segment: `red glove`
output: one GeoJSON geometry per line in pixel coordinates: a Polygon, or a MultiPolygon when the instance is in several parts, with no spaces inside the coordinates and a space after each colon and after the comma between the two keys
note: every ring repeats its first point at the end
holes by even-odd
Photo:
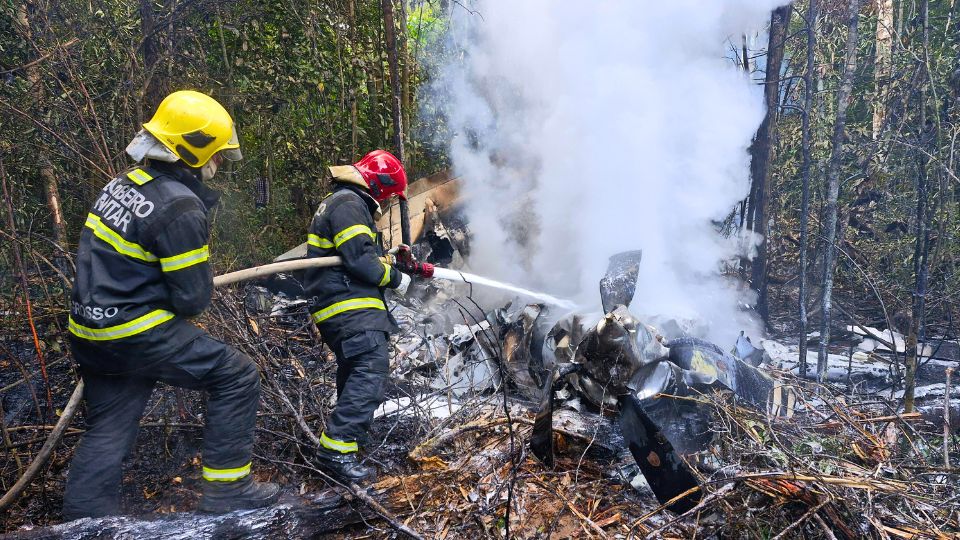
{"type": "Polygon", "coordinates": [[[424,263],[416,261],[412,261],[404,263],[398,262],[396,268],[404,273],[425,278],[432,278],[434,274],[434,265],[429,263],[424,263]]]}
{"type": "Polygon", "coordinates": [[[423,263],[415,260],[409,246],[402,244],[398,248],[396,256],[396,268],[402,272],[415,276],[429,279],[433,277],[434,273],[434,265],[429,263],[423,263]]]}
{"type": "Polygon", "coordinates": [[[429,263],[414,262],[407,271],[407,273],[428,279],[433,277],[434,273],[434,265],[429,263]]]}
{"type": "Polygon", "coordinates": [[[403,264],[410,264],[415,262],[410,246],[404,244],[400,244],[397,248],[396,258],[398,265],[403,264]]]}

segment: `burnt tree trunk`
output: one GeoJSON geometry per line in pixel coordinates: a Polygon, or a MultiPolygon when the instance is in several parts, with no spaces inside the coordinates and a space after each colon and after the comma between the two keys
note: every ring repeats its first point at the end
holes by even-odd
{"type": "Polygon", "coordinates": [[[822,381],[826,374],[830,333],[832,298],[836,253],[838,204],[839,192],[839,178],[845,132],[846,114],[852,90],[853,78],[856,67],[856,51],[860,4],[861,0],[850,0],[848,30],[841,83],[837,95],[836,117],[831,142],[831,154],[826,171],[827,189],[825,209],[823,277],[821,337],[819,346],[817,372],[818,379],[822,381]]]}
{"type": "MultiPolygon", "coordinates": [[[[405,164],[404,140],[404,130],[402,104],[402,85],[399,61],[399,55],[396,24],[394,13],[393,0],[382,0],[382,4],[384,24],[384,38],[389,65],[392,93],[392,115],[394,127],[393,138],[393,145],[398,159],[405,164]]],[[[407,245],[411,244],[409,218],[409,213],[406,200],[400,199],[400,205],[402,242],[407,245]]]]}
{"type": "Polygon", "coordinates": [[[767,56],[764,92],[766,107],[766,115],[757,132],[751,147],[751,161],[753,230],[763,236],[752,264],[751,271],[751,283],[758,296],[755,308],[766,324],[768,317],[767,294],[767,239],[770,230],[767,225],[770,188],[770,166],[773,159],[779,106],[780,73],[784,52],[784,42],[792,6],[787,5],[774,10],[771,17],[767,56]]]}
{"type": "Polygon", "coordinates": [[[802,155],[801,178],[799,289],[799,316],[800,328],[799,351],[799,373],[805,377],[807,369],[807,341],[808,317],[806,302],[807,298],[807,288],[809,228],[810,187],[812,162],[811,141],[811,117],[814,105],[813,97],[816,83],[815,71],[816,29],[819,12],[818,0],[810,0],[806,17],[807,27],[806,68],[804,79],[804,104],[802,120],[802,130],[801,151],[802,155]]]}
{"type": "Polygon", "coordinates": [[[304,498],[285,495],[278,504],[267,508],[216,515],[197,513],[178,513],[147,516],[143,518],[120,516],[84,519],[53,526],[13,532],[4,536],[11,540],[119,538],[179,539],[188,537],[205,538],[226,538],[271,539],[275,538],[308,539],[327,534],[331,534],[367,520],[376,520],[377,516],[358,503],[349,501],[332,489],[304,498]]]}

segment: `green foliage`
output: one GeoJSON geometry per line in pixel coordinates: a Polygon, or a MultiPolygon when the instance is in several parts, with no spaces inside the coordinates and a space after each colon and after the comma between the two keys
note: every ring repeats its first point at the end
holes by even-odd
{"type": "MultiPolygon", "coordinates": [[[[48,156],[60,184],[71,251],[93,197],[110,176],[132,165],[122,151],[165,92],[188,87],[210,93],[229,109],[237,122],[245,159],[211,181],[224,195],[214,221],[214,260],[219,270],[263,262],[302,242],[309,219],[320,198],[330,189],[325,183],[327,165],[350,163],[372,148],[392,148],[389,78],[382,42],[382,13],[379,0],[355,0],[351,3],[230,1],[210,0],[149,5],[154,9],[155,32],[145,36],[141,10],[143,2],[65,0],[27,11],[28,27],[21,24],[23,2],[0,2],[0,70],[7,73],[0,83],[0,151],[13,182],[20,226],[42,236],[52,236],[37,156],[48,156]],[[254,184],[259,177],[269,179],[271,199],[267,208],[254,209],[254,184]],[[152,66],[146,50],[151,46],[157,51],[152,66]]],[[[410,10],[406,27],[411,33],[410,48],[437,39],[443,28],[435,7],[427,4],[410,10]]],[[[419,172],[431,173],[431,163],[420,163],[419,172]]],[[[408,83],[413,87],[421,80],[415,75],[408,83]]]]}
{"type": "MultiPolygon", "coordinates": [[[[931,259],[927,323],[933,324],[950,321],[952,303],[946,302],[958,284],[955,256],[960,225],[957,218],[957,141],[960,134],[960,91],[950,82],[960,63],[960,5],[930,1],[928,42],[924,47],[922,11],[923,2],[895,2],[892,52],[888,77],[877,78],[879,67],[876,42],[878,13],[874,2],[863,2],[853,94],[848,110],[841,177],[840,207],[842,250],[838,256],[837,285],[841,297],[861,310],[871,323],[886,326],[880,307],[881,300],[891,316],[898,311],[909,310],[916,281],[913,267],[917,228],[917,181],[923,168],[931,186],[928,194],[931,259]],[[886,118],[879,133],[874,133],[874,113],[880,109],[886,118]]],[[[821,221],[824,167],[828,159],[846,36],[847,2],[821,2],[822,11],[817,31],[815,106],[811,122],[813,127],[811,229],[811,284],[819,284],[823,264],[815,257],[823,252],[821,221]]],[[[771,256],[779,274],[796,275],[797,246],[800,198],[800,114],[784,109],[779,122],[776,157],[772,166],[774,227],[771,256]]],[[[786,76],[804,75],[806,48],[805,21],[795,13],[806,13],[806,1],[796,4],[784,55],[791,59],[786,76]]],[[[803,90],[802,80],[784,79],[787,102],[802,105],[803,90]]],[[[957,332],[944,327],[938,331],[957,332]]]]}

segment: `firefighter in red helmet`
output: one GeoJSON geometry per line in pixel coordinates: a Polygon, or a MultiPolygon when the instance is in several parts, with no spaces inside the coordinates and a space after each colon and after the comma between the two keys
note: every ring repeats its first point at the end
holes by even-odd
{"type": "Polygon", "coordinates": [[[318,457],[327,471],[342,481],[359,482],[371,477],[374,471],[358,462],[357,452],[371,425],[375,409],[382,403],[389,368],[388,335],[399,330],[385,303],[384,292],[387,288],[405,290],[411,276],[432,277],[434,266],[403,257],[393,264],[383,261],[384,251],[375,221],[381,212],[380,204],[393,196],[404,198],[408,180],[401,162],[389,152],[375,149],[353,165],[329,167],[335,190],[323,199],[312,221],[308,235],[308,257],[340,256],[344,261],[342,266],[306,270],[304,283],[313,319],[325,340],[337,357],[336,381],[338,400],[322,434],[318,457]]]}

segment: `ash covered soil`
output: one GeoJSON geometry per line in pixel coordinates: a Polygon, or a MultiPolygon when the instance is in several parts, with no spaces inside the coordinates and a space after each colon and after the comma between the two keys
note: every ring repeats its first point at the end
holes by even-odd
{"type": "MultiPolygon", "coordinates": [[[[598,410],[566,385],[560,389],[553,421],[554,467],[548,467],[532,455],[529,445],[537,405],[508,368],[497,364],[505,338],[489,314],[466,304],[405,302],[395,311],[405,331],[396,338],[388,398],[374,422],[365,458],[381,472],[368,493],[392,516],[425,537],[452,538],[513,537],[526,538],[648,535],[669,537],[720,536],[736,538],[775,536],[800,520],[784,537],[874,537],[876,530],[923,537],[923,531],[957,531],[957,473],[943,466],[942,430],[935,413],[903,417],[896,402],[871,391],[858,394],[839,382],[822,386],[799,381],[782,365],[769,367],[770,373],[796,389],[799,406],[791,419],[773,417],[718,391],[695,398],[710,412],[711,444],[686,457],[704,493],[697,507],[681,516],[664,508],[655,497],[630,452],[611,409],[598,410]]],[[[399,534],[367,504],[323,478],[313,462],[311,437],[301,425],[318,434],[333,404],[335,362],[309,325],[305,308],[294,300],[249,287],[220,294],[202,323],[217,336],[241,348],[258,362],[264,375],[254,463],[257,478],[281,483],[285,490],[282,502],[270,509],[219,517],[191,513],[198,506],[203,403],[199,393],[158,385],[144,417],[134,452],[123,468],[123,505],[128,517],[57,525],[67,466],[83,425],[83,407],[45,470],[2,518],[2,530],[22,538],[167,537],[331,538],[393,537],[399,534]]],[[[3,392],[4,423],[16,448],[4,450],[2,477],[6,489],[19,477],[14,451],[24,467],[38,450],[55,418],[40,421],[31,388],[46,415],[44,380],[36,373],[30,383],[10,387],[3,392]]],[[[54,407],[63,407],[76,379],[63,343],[44,344],[54,407]]],[[[4,388],[22,379],[18,362],[30,373],[38,372],[31,341],[6,339],[0,382],[4,388]]],[[[772,317],[783,344],[793,343],[790,311],[784,308],[772,317]]],[[[849,353],[854,338],[842,336],[832,353],[849,353]]],[[[893,383],[883,374],[870,383],[887,390],[893,383]]],[[[790,305],[788,292],[774,302],[790,305]]],[[[42,329],[42,335],[57,335],[53,327],[42,329]]],[[[929,366],[931,382],[938,371],[929,366]]]]}

